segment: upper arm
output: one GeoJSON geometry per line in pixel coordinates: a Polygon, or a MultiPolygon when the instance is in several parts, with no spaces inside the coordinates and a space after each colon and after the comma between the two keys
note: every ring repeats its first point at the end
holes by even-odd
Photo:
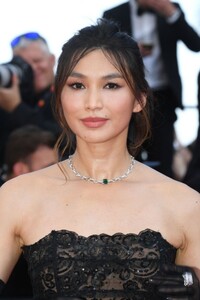
{"type": "Polygon", "coordinates": [[[0,188],[0,248],[0,279],[6,282],[8,279],[20,255],[21,251],[20,242],[20,238],[18,234],[19,216],[20,207],[18,210],[17,206],[14,202],[17,197],[14,200],[14,193],[9,189],[12,189],[12,185],[6,184],[0,188]]]}
{"type": "Polygon", "coordinates": [[[182,265],[190,266],[195,268],[197,275],[200,280],[200,194],[195,192],[191,192],[191,197],[187,199],[187,203],[185,203],[184,208],[185,213],[182,215],[181,226],[184,232],[184,243],[182,248],[178,250],[176,259],[176,263],[182,265]]]}

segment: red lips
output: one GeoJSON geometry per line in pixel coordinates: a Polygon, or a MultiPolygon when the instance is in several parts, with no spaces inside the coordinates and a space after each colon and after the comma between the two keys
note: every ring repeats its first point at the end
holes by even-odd
{"type": "Polygon", "coordinates": [[[86,117],[88,118],[81,119],[81,120],[86,127],[93,128],[97,128],[102,126],[106,123],[108,119],[100,117],[86,117]]]}

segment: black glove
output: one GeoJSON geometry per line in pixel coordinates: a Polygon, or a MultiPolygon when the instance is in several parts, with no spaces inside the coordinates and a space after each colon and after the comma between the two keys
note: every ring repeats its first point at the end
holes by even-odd
{"type": "Polygon", "coordinates": [[[156,292],[158,295],[164,297],[160,299],[175,300],[200,300],[200,285],[197,276],[194,271],[191,267],[172,265],[165,265],[161,267],[161,268],[158,274],[153,277],[150,281],[155,287],[156,292]],[[192,274],[192,279],[193,283],[191,285],[187,285],[187,278],[184,279],[183,273],[189,273],[189,280],[192,274]]]}

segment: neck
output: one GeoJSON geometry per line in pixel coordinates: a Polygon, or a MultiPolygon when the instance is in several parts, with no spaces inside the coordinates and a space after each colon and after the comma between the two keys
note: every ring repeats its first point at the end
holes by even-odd
{"type": "Polygon", "coordinates": [[[92,158],[89,155],[89,160],[87,157],[83,156],[76,152],[73,156],[69,158],[68,164],[71,169],[75,174],[78,177],[85,180],[90,181],[94,183],[104,183],[115,182],[126,178],[133,168],[134,160],[127,152],[124,156],[122,155],[118,158],[117,156],[92,158]],[[105,178],[105,182],[101,181],[105,178]]]}

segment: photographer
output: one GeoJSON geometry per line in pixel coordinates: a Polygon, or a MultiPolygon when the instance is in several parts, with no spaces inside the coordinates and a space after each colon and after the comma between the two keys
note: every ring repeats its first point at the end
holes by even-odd
{"type": "Polygon", "coordinates": [[[59,135],[60,129],[54,118],[52,109],[54,77],[55,56],[51,54],[46,40],[36,32],[28,32],[17,37],[10,43],[13,51],[13,59],[10,64],[15,63],[15,61],[21,59],[20,64],[22,71],[27,70],[22,81],[14,72],[11,77],[11,85],[5,86],[0,85],[0,164],[3,164],[4,158],[4,146],[8,136],[14,129],[29,124],[33,124],[45,129],[47,129],[54,133],[56,137],[59,135]]]}

